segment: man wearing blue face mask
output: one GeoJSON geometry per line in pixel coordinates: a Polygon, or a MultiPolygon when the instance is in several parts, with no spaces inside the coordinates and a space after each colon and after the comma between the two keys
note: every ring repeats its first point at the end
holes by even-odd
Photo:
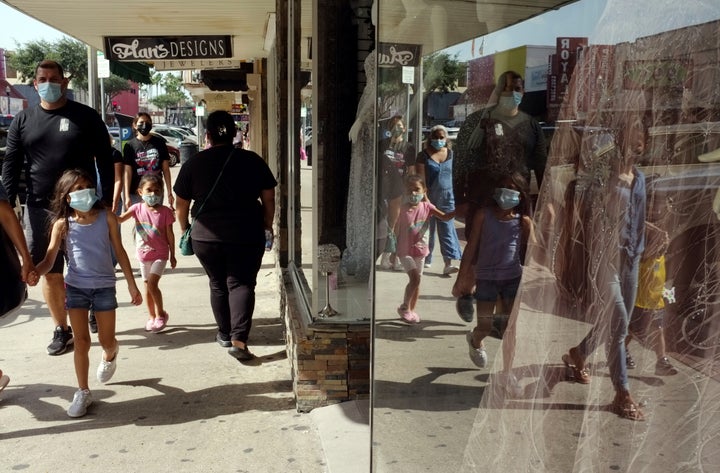
{"type": "MultiPolygon", "coordinates": [[[[43,60],[37,65],[34,85],[40,97],[39,106],[26,109],[17,114],[8,132],[7,148],[2,170],[2,179],[10,198],[14,202],[19,189],[21,170],[25,170],[27,189],[27,197],[24,221],[26,237],[34,263],[43,259],[49,243],[49,227],[52,217],[49,207],[56,182],[66,169],[81,168],[94,177],[97,169],[101,182],[95,187],[100,188],[102,183],[110,183],[114,181],[112,150],[105,125],[96,111],[85,105],[69,100],[66,96],[69,80],[65,77],[62,66],[55,61],[43,60]]],[[[43,293],[54,324],[53,340],[47,349],[49,355],[62,355],[73,342],[72,329],[68,326],[65,308],[65,291],[63,274],[64,256],[59,254],[50,272],[43,279],[43,293]]],[[[103,198],[109,201],[113,196],[108,195],[103,198]]]]}
{"type": "Polygon", "coordinates": [[[459,202],[463,202],[475,196],[479,187],[484,190],[478,198],[489,198],[492,191],[488,183],[497,177],[519,171],[529,183],[533,171],[539,188],[543,178],[547,157],[547,150],[544,135],[538,122],[532,117],[519,109],[524,95],[524,83],[522,77],[514,71],[507,71],[500,75],[498,83],[489,100],[490,106],[469,115],[458,133],[455,170],[455,195],[459,202]]]}

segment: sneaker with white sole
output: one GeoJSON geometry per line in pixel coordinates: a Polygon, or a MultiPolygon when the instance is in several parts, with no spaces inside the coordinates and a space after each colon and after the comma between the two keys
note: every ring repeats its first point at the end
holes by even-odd
{"type": "Polygon", "coordinates": [[[389,259],[389,253],[383,253],[381,257],[380,265],[379,265],[381,269],[385,270],[389,270],[392,266],[389,259]]]}
{"type": "Polygon", "coordinates": [[[115,372],[117,367],[117,360],[119,352],[119,344],[118,344],[112,361],[107,361],[103,358],[102,358],[97,370],[97,378],[99,382],[104,383],[108,382],[111,379],[115,372]]]}
{"type": "Polygon", "coordinates": [[[473,339],[472,332],[468,332],[466,336],[469,352],[469,356],[472,362],[477,366],[481,368],[486,367],[488,360],[487,353],[484,347],[479,348],[475,348],[473,344],[473,339]]]}
{"type": "Polygon", "coordinates": [[[167,312],[164,311],[155,317],[154,322],[152,327],[152,331],[156,333],[162,331],[166,327],[169,316],[167,312]]]}
{"type": "Polygon", "coordinates": [[[405,270],[403,265],[398,258],[393,265],[393,270],[396,271],[403,271],[405,270]]]}
{"type": "Polygon", "coordinates": [[[66,352],[70,345],[74,344],[72,329],[69,325],[64,331],[61,326],[57,326],[53,333],[53,339],[47,348],[47,354],[54,356],[62,354],[66,352]]]}
{"type": "Polygon", "coordinates": [[[446,264],[443,270],[443,275],[449,275],[457,273],[460,269],[456,266],[451,264],[446,264]]]}
{"type": "Polygon", "coordinates": [[[496,376],[497,381],[499,385],[503,390],[508,397],[513,398],[518,398],[522,397],[524,391],[515,375],[512,373],[499,372],[496,376]]]}
{"type": "Polygon", "coordinates": [[[71,404],[67,411],[67,416],[74,418],[81,417],[85,415],[88,407],[92,404],[92,396],[89,390],[85,389],[86,390],[78,389],[75,393],[71,404]]]}

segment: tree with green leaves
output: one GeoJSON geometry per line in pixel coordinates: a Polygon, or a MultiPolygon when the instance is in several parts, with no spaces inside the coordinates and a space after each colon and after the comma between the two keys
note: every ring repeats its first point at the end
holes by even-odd
{"type": "Polygon", "coordinates": [[[68,79],[72,81],[74,86],[79,89],[87,89],[88,84],[87,77],[88,73],[87,54],[87,49],[84,43],[70,38],[62,38],[54,42],[42,40],[28,42],[23,45],[16,44],[16,49],[9,54],[9,64],[18,71],[21,81],[31,84],[34,78],[37,64],[43,60],[48,59],[56,61],[62,65],[68,79]]]}
{"type": "Polygon", "coordinates": [[[456,90],[459,83],[464,82],[467,71],[467,63],[461,62],[457,59],[458,55],[451,56],[447,53],[440,52],[436,52],[424,58],[423,63],[423,87],[426,94],[433,92],[447,93],[456,90]]]}
{"type": "MultiPolygon", "coordinates": [[[[28,42],[23,45],[16,44],[16,49],[9,54],[9,64],[18,71],[21,81],[31,84],[35,76],[35,70],[38,63],[45,59],[55,60],[62,65],[66,75],[76,89],[87,90],[88,86],[88,56],[86,44],[70,38],[62,38],[54,42],[42,40],[28,42]]],[[[106,111],[110,111],[109,107],[113,98],[124,91],[128,91],[132,89],[128,80],[112,73],[109,78],[104,78],[105,105],[106,111]]]]}
{"type": "MultiPolygon", "coordinates": [[[[189,98],[184,88],[181,77],[179,77],[171,73],[167,73],[162,76],[158,83],[164,88],[165,93],[157,96],[151,99],[151,103],[160,109],[164,109],[168,107],[174,107],[186,105],[189,100],[189,98]]],[[[156,79],[154,75],[152,79],[155,84],[156,79]]]]}
{"type": "Polygon", "coordinates": [[[102,79],[104,83],[103,84],[105,98],[104,105],[107,112],[111,111],[111,105],[113,98],[123,92],[132,90],[132,86],[128,80],[113,74],[108,78],[102,79]]]}

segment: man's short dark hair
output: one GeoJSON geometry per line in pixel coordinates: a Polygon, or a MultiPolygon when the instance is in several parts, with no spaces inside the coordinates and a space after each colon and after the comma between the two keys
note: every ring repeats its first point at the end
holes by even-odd
{"type": "Polygon", "coordinates": [[[57,62],[53,60],[41,60],[36,67],[36,77],[37,75],[37,70],[41,68],[44,69],[54,69],[58,71],[60,75],[64,78],[64,71],[62,66],[57,62]]]}

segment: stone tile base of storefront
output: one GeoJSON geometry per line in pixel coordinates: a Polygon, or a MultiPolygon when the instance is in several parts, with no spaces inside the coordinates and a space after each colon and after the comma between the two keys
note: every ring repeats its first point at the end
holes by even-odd
{"type": "Polygon", "coordinates": [[[285,327],[286,349],[291,365],[296,406],[299,412],[308,412],[315,408],[350,400],[368,399],[370,386],[370,322],[346,323],[312,322],[306,312],[302,310],[302,301],[286,276],[285,278],[284,319],[285,327]]]}

